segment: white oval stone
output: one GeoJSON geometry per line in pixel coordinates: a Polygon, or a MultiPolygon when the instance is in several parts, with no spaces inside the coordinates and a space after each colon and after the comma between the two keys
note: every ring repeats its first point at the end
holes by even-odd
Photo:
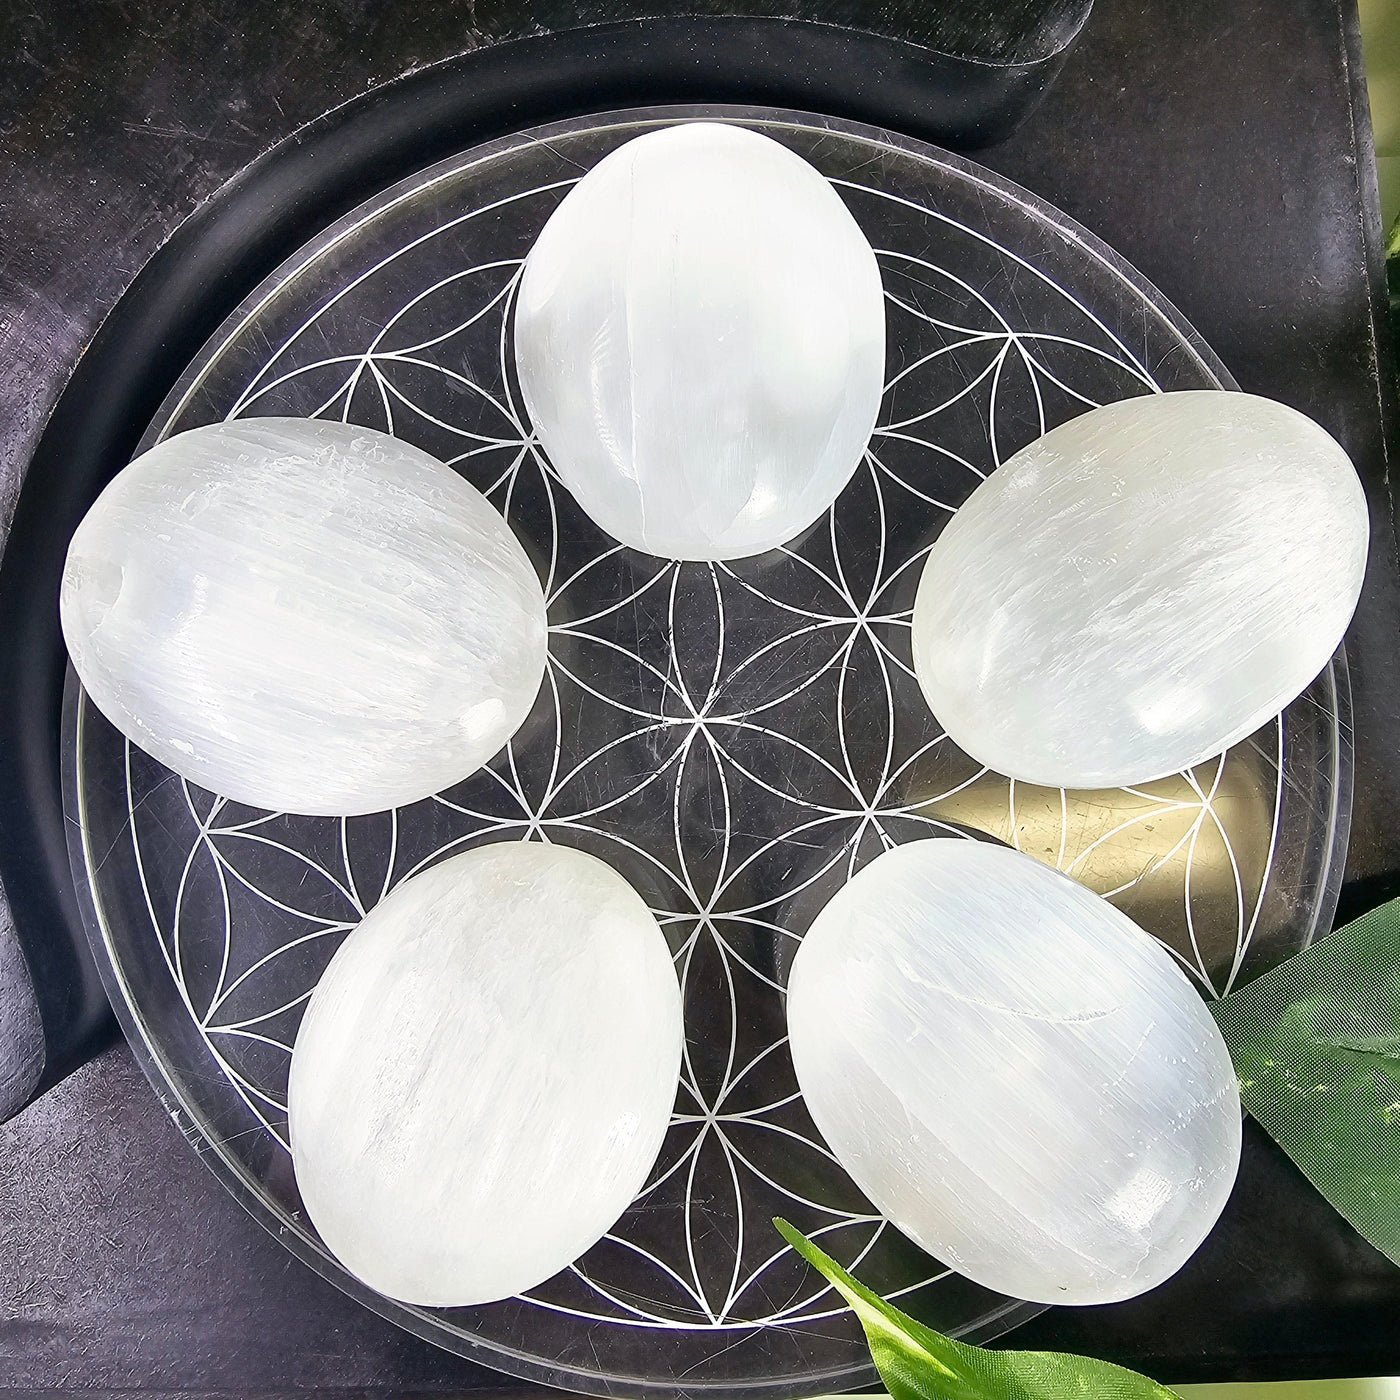
{"type": "Polygon", "coordinates": [[[542,589],[529,560],[501,516],[476,489],[428,453],[375,430],[315,420],[268,418],[235,421],[178,434],[141,455],[114,479],[83,519],[69,547],[60,600],[63,632],[75,669],[93,703],[128,738],[179,774],[226,797],[258,807],[316,815],[351,815],[405,805],[461,781],[499,750],[526,717],[539,689],[546,657],[547,627],[542,589]]]}
{"type": "Polygon", "coordinates": [[[537,1285],[577,1259],[608,1230],[639,1192],[658,1155],[675,1100],[683,1037],[679,988],[665,938],[639,894],[603,861],[573,849],[516,841],[475,848],[409,879],[372,910],[337,951],[311,998],[296,1041],[289,1083],[289,1134],[300,1196],[325,1245],[358,1279],[390,1297],[427,1307],[469,1305],[502,1299],[537,1285]]]}
{"type": "Polygon", "coordinates": [[[1226,750],[1283,710],[1315,678],[1339,645],[1356,605],[1366,564],[1369,519],[1361,486],[1346,453],[1320,426],[1283,404],[1239,393],[1196,391],[1139,397],[1100,408],[1055,428],[1011,458],[976,489],[938,538],[925,565],[914,612],[912,654],[928,705],[953,741],[978,761],[1007,776],[1049,786],[1090,788],[1142,783],[1192,766],[1226,750]]]}
{"type": "Polygon", "coordinates": [[[875,423],[884,383],[885,326],[882,284],[873,251],[836,191],[813,167],[776,141],[740,127],[698,121],[636,137],[604,158],[572,189],[544,227],[526,262],[516,307],[515,344],[521,388],[537,433],[563,481],[599,527],[629,546],[669,559],[722,560],[762,553],[799,534],[831,505],[859,464],[875,423]]]}
{"type": "Polygon", "coordinates": [[[875,1205],[926,1251],[982,1285],[1013,1296],[1049,1303],[1090,1304],[1120,1300],[1151,1289],[1181,1267],[1215,1224],[1234,1183],[1241,1146],[1241,1107],[1228,1051],[1202,1000],[1165,950],[1120,911],[1053,869],[1007,848],[957,839],[926,839],[884,853],[852,879],[817,916],[794,958],[787,994],[792,1057],[809,1111],[839,1161],[875,1205]]]}

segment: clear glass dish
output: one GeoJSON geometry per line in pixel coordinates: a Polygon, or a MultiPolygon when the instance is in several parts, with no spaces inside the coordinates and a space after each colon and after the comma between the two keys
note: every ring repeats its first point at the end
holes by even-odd
{"type": "Polygon", "coordinates": [[[1110,897],[1165,942],[1209,997],[1294,953],[1331,920],[1342,869],[1350,804],[1349,694],[1342,655],[1286,714],[1218,761],[1140,789],[1084,793],[1032,788],[984,771],[940,736],[910,673],[908,625],[920,558],[983,474],[1044,429],[1094,404],[1153,390],[1234,386],[1225,369],[1154,289],[1091,235],[1029,194],[973,164],[889,133],[806,114],[741,108],[669,108],[576,119],[469,150],[370,200],[270,276],[203,347],[142,442],[232,415],[322,414],[390,430],[450,461],[501,507],[536,562],[549,597],[552,658],[537,708],[507,750],[470,781],[405,810],[339,821],[254,812],[189,786],[124,741],[68,682],[63,760],[74,879],[111,997],[156,1090],[208,1166],[289,1248],[354,1296],[415,1333],[517,1376],[588,1392],[799,1396],[863,1385],[874,1377],[854,1318],[782,1244],[769,1219],[782,1213],[872,1284],[947,1333],[986,1341],[1039,1310],[980,1288],[923,1256],[878,1217],[826,1151],[798,1096],[784,1040],[783,985],[793,949],[815,911],[854,870],[893,841],[983,831],[1057,865],[1110,897]],[[608,859],[646,895],[670,938],[685,996],[688,1040],[674,1122],[651,1183],[609,1236],[573,1267],[523,1298],[478,1309],[404,1307],[365,1290],[325,1253],[301,1211],[286,1145],[284,1086],[304,1000],[344,933],[397,882],[446,853],[486,840],[568,841],[608,859]],[[739,563],[674,565],[617,547],[577,509],[533,444],[511,365],[509,324],[520,264],[545,219],[580,174],[620,142],[660,124],[700,117],[745,123],[793,147],[832,180],[877,249],[889,303],[889,386],[869,455],[829,515],[784,549],[739,563]]]}

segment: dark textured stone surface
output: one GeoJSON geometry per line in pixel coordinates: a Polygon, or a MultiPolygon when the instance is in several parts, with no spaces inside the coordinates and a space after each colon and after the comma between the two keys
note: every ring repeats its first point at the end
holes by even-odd
{"type": "Polygon", "coordinates": [[[641,15],[739,15],[819,18],[822,22],[895,34],[942,52],[961,54],[981,62],[1010,64],[1043,60],[1061,51],[1079,30],[1093,0],[937,0],[818,0],[677,0],[491,0],[476,0],[472,17],[484,36],[503,38],[576,24],[598,23],[641,15]]]}
{"type": "Polygon", "coordinates": [[[7,906],[0,899],[0,1123],[26,1102],[41,1077],[45,1063],[43,1028],[27,962],[14,932],[7,906]]]}

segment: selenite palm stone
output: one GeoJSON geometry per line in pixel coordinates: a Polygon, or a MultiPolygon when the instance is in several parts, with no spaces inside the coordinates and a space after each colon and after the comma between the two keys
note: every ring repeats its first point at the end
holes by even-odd
{"type": "Polygon", "coordinates": [[[243,804],[315,815],[352,815],[408,804],[462,780],[498,751],[530,712],[546,660],[547,625],[542,590],[534,569],[502,517],[476,489],[426,452],[371,429],[313,420],[262,418],[198,428],[168,439],[129,464],[106,488],[81,523],[68,550],[60,603],[63,633],[76,671],[94,705],[128,738],[185,778],[243,804]]]}
{"type": "Polygon", "coordinates": [[[603,1236],[639,1192],[658,1155],[675,1100],[682,1044],[680,991],[665,938],[640,895],[603,861],[573,849],[516,841],[480,847],[408,879],[375,907],[338,949],[311,998],[296,1041],[289,1080],[290,1141],[299,1194],[324,1243],[355,1277],[392,1298],[425,1306],[471,1305],[502,1299],[538,1284],[566,1267],[603,1236]]]}
{"type": "Polygon", "coordinates": [[[600,528],[629,546],[666,558],[718,561],[761,553],[795,536],[827,510],[859,464],[874,426],[883,386],[885,331],[882,285],[873,250],[834,188],[813,167],[776,141],[741,127],[696,121],[635,138],[605,157],[563,198],[526,260],[516,308],[515,343],[521,389],[536,431],[564,483],[600,528]]]}
{"type": "Polygon", "coordinates": [[[1120,911],[1050,867],[1006,848],[956,838],[919,840],[884,853],[852,879],[817,916],[794,958],[788,989],[790,1047],[807,1107],[837,1159],[876,1206],[926,1251],[980,1284],[1010,1295],[1047,1303],[1096,1304],[1128,1298],[1162,1283],[1188,1259],[1218,1219],[1235,1180],[1241,1144],[1241,1113],[1236,1081],[1223,1039],[1200,997],[1164,949],[1120,911]]]}
{"type": "Polygon", "coordinates": [[[933,713],[956,744],[998,773],[1048,786],[1090,788],[1140,783],[1184,769],[1222,752],[1280,712],[1310,684],[1340,644],[1358,599],[1367,557],[1368,519],[1362,489],[1346,453],[1319,425],[1281,403],[1238,393],[1196,391],[1143,396],[1093,410],[1052,430],[1008,460],[974,491],[936,541],[925,566],[913,615],[914,668],[933,713]]]}

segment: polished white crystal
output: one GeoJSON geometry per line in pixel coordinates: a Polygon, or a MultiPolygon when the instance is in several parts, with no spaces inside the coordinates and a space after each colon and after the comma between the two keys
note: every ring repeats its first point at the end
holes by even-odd
{"type": "Polygon", "coordinates": [[[461,780],[497,752],[527,715],[539,688],[546,656],[546,617],[541,587],[529,560],[496,509],[451,469],[407,443],[370,429],[322,421],[264,418],[199,428],[168,439],[127,466],[103,492],[72,537],[62,584],[60,613],[69,655],[90,699],[119,730],[167,766],[203,787],[256,807],[318,815],[350,815],[407,804],[461,780]]]}
{"type": "Polygon", "coordinates": [[[599,162],[560,203],[528,256],[516,304],[515,343],[521,388],[536,431],[564,482],[599,526],[627,545],[667,558],[715,560],[758,554],[795,536],[828,509],[860,461],[874,425],[883,387],[885,328],[881,278],[871,247],[835,190],[813,167],[776,141],[741,127],[696,121],[634,138],[599,162]]]}
{"type": "Polygon", "coordinates": [[[1145,396],[1098,408],[1049,432],[1011,458],[977,488],[937,539],[925,567],[914,611],[912,654],[929,707],[955,743],[996,772],[1047,786],[1090,788],[1140,783],[1189,767],[1228,749],[1278,713],[1308,686],[1338,647],[1357,602],[1367,557],[1368,521],[1363,491],[1345,451],[1317,424],[1281,403],[1237,393],[1201,391],[1145,396]]]}
{"type": "Polygon", "coordinates": [[[929,1253],[990,1289],[1045,1303],[1100,1304],[1136,1295],[1167,1279],[1192,1254],[1218,1218],[1235,1180],[1241,1144],[1241,1107],[1226,1045],[1201,999],[1166,951],[1122,913],[1057,871],[1007,848],[956,839],[927,839],[887,851],[852,879],[817,916],[795,956],[787,993],[792,1055],[808,1109],[838,1160],[878,1208],[929,1253]]]}
{"type": "Polygon", "coordinates": [[[311,998],[296,1041],[289,1083],[290,1139],[299,1194],[324,1243],[355,1277],[392,1298],[427,1306],[469,1305],[501,1299],[537,1285],[579,1257],[606,1232],[636,1196],[655,1161],[674,1105],[682,1044],[681,998],[666,940],[640,895],[603,861],[573,849],[517,841],[476,848],[405,881],[367,916],[337,951],[311,998]]]}

